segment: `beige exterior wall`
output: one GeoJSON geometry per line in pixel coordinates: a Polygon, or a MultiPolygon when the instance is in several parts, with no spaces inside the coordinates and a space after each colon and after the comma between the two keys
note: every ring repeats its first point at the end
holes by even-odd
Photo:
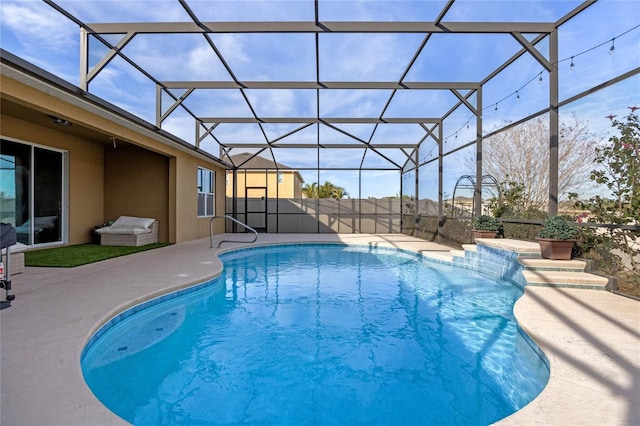
{"type": "MultiPolygon", "coordinates": [[[[209,227],[211,219],[208,217],[198,217],[197,192],[197,170],[199,166],[215,172],[215,207],[216,215],[225,215],[225,194],[224,190],[225,186],[225,170],[219,167],[213,167],[212,164],[201,161],[192,157],[182,157],[177,159],[177,171],[176,176],[178,176],[176,192],[177,202],[175,204],[181,208],[176,209],[177,215],[177,223],[182,224],[182,232],[184,240],[189,240],[205,236],[209,236],[209,227]]],[[[214,233],[220,233],[224,232],[224,224],[223,220],[214,220],[214,233]]]]}
{"type": "MultiPolygon", "coordinates": [[[[95,113],[82,106],[82,101],[66,102],[64,96],[54,96],[0,74],[0,93],[3,98],[32,110],[34,117],[55,115],[73,122],[73,127],[60,129],[37,125],[35,118],[20,119],[12,116],[10,111],[0,111],[0,136],[15,140],[63,150],[68,153],[69,181],[68,244],[90,243],[94,226],[122,215],[131,215],[158,218],[160,225],[160,241],[181,242],[209,236],[209,219],[197,217],[197,167],[201,166],[216,172],[216,214],[224,214],[224,179],[225,169],[213,160],[179,146],[119,117],[110,118],[111,113],[95,113]],[[84,137],[68,133],[79,128],[86,128],[92,137],[84,137]],[[116,138],[116,149],[113,148],[112,137],[116,138]]],[[[215,232],[223,232],[224,226],[220,220],[215,226],[215,232]]]]}
{"type": "Polygon", "coordinates": [[[156,218],[159,223],[159,241],[169,241],[169,230],[167,225],[169,221],[168,209],[169,205],[169,158],[133,145],[115,146],[105,145],[104,179],[105,183],[104,212],[106,220],[114,220],[121,215],[156,218]]]}
{"type": "MultiPolygon", "coordinates": [[[[236,192],[238,198],[244,198],[247,187],[267,187],[267,197],[271,199],[276,198],[302,198],[302,180],[298,172],[294,170],[283,170],[279,171],[282,175],[282,183],[278,184],[277,179],[277,171],[273,170],[266,171],[262,170],[239,170],[237,173],[238,182],[236,192]]],[[[229,171],[226,188],[226,193],[227,197],[232,197],[233,193],[233,174],[229,171]]]]}
{"type": "Polygon", "coordinates": [[[68,151],[69,195],[68,217],[69,225],[69,243],[76,244],[91,241],[93,227],[104,222],[103,212],[104,208],[104,180],[103,168],[104,160],[102,144],[85,140],[24,122],[0,113],[1,126],[0,133],[3,137],[22,142],[68,151]]]}

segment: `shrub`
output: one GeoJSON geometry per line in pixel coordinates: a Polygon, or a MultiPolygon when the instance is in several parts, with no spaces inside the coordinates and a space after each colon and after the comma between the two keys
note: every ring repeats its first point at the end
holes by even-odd
{"type": "Polygon", "coordinates": [[[475,218],[472,225],[474,230],[480,230],[493,231],[498,232],[500,228],[502,222],[497,218],[492,216],[486,215],[481,215],[475,218]]]}
{"type": "Polygon", "coordinates": [[[569,223],[565,217],[561,216],[554,216],[554,217],[547,219],[543,222],[542,228],[538,233],[538,238],[565,240],[575,239],[578,234],[577,228],[569,223]]]}

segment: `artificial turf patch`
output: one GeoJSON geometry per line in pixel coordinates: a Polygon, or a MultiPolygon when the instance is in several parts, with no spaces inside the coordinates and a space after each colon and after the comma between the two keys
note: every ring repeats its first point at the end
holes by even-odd
{"type": "Polygon", "coordinates": [[[155,243],[137,247],[123,246],[104,246],[92,244],[84,244],[30,251],[25,251],[25,266],[40,267],[74,267],[96,262],[108,259],[157,248],[169,245],[169,243],[155,243]]]}

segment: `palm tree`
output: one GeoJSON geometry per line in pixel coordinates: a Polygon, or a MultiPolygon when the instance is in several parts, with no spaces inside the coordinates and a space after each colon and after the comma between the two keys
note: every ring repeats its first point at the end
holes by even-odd
{"type": "Polygon", "coordinates": [[[318,184],[315,182],[311,184],[305,184],[305,185],[302,189],[302,193],[305,198],[318,198],[318,184]]]}
{"type": "Polygon", "coordinates": [[[349,196],[348,192],[343,187],[337,186],[329,182],[325,182],[325,184],[323,184],[327,186],[326,198],[330,198],[341,199],[349,196]]]}
{"type": "Polygon", "coordinates": [[[327,181],[325,181],[320,187],[317,183],[307,184],[302,188],[303,195],[307,198],[327,198],[340,199],[349,196],[348,192],[344,188],[327,181]]]}

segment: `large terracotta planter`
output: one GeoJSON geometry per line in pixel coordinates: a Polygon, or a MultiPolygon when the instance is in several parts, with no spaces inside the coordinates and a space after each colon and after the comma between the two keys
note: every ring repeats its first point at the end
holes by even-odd
{"type": "Polygon", "coordinates": [[[474,241],[479,238],[496,238],[497,232],[498,231],[480,230],[472,230],[474,241]]]}
{"type": "Polygon", "coordinates": [[[576,241],[575,239],[567,240],[557,240],[553,239],[537,238],[539,244],[541,249],[541,254],[542,258],[554,260],[570,260],[573,246],[576,241]]]}

